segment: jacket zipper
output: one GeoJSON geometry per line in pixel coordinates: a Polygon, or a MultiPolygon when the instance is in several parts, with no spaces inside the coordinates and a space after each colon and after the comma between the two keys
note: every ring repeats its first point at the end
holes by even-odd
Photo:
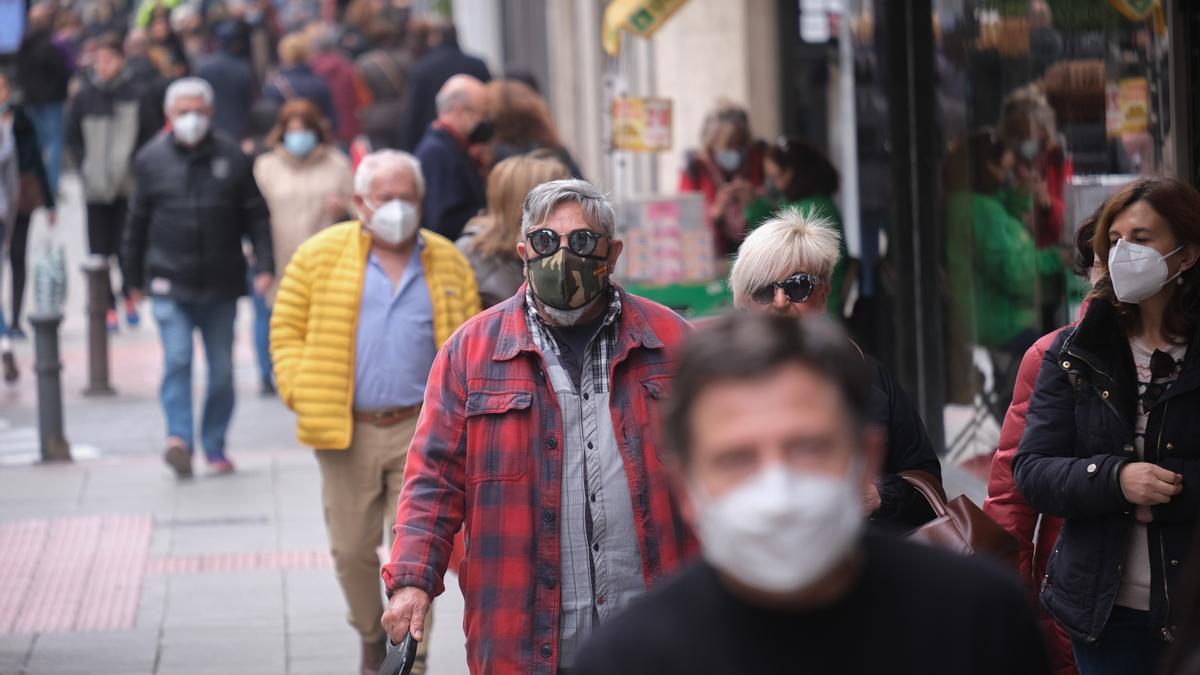
{"type": "MultiPolygon", "coordinates": [[[[1091,361],[1075,352],[1070,351],[1066,352],[1072,357],[1082,361],[1095,372],[1105,377],[1111,382],[1115,384],[1114,378],[1104,371],[1096,367],[1091,361]]],[[[1104,403],[1116,416],[1118,420],[1124,420],[1124,418],[1108,398],[1101,396],[1101,399],[1104,403]]]]}
{"type": "MultiPolygon", "coordinates": [[[[1169,627],[1170,608],[1171,604],[1167,580],[1167,566],[1165,552],[1165,545],[1161,528],[1157,528],[1160,548],[1160,563],[1165,602],[1166,604],[1161,632],[1163,639],[1168,643],[1174,643],[1174,637],[1169,627]]],[[[1162,434],[1166,416],[1169,405],[1169,401],[1163,403],[1163,412],[1160,418],[1160,425],[1156,441],[1156,459],[1161,463],[1162,447],[1162,434]]]]}

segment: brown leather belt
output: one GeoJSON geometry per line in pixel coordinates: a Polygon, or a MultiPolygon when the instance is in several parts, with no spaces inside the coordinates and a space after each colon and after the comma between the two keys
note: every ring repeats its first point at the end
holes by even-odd
{"type": "Polygon", "coordinates": [[[352,414],[354,421],[370,424],[379,427],[389,427],[414,417],[420,412],[421,404],[412,406],[370,411],[354,410],[352,414]]]}

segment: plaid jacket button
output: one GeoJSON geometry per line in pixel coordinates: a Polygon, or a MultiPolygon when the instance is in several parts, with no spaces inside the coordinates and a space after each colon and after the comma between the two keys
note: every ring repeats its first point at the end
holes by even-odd
{"type": "Polygon", "coordinates": [[[553,523],[555,519],[555,513],[551,510],[547,510],[543,512],[542,517],[543,521],[547,523],[553,523]]]}
{"type": "Polygon", "coordinates": [[[555,578],[551,575],[546,575],[543,580],[543,584],[547,589],[551,589],[555,588],[556,584],[555,578]]]}
{"type": "Polygon", "coordinates": [[[543,658],[549,658],[552,656],[553,652],[551,645],[547,643],[542,645],[540,652],[543,658]]]}
{"type": "Polygon", "coordinates": [[[551,437],[545,441],[547,448],[553,449],[557,447],[557,442],[555,438],[551,437]]]}

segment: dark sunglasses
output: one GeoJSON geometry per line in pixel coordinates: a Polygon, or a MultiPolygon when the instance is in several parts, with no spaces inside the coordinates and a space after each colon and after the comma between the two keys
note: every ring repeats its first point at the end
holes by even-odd
{"type": "Polygon", "coordinates": [[[776,289],[782,289],[791,303],[802,303],[807,301],[819,283],[818,277],[805,273],[797,273],[781,281],[771,283],[756,290],[751,294],[751,298],[755,303],[764,305],[771,304],[774,300],[776,289]]]}
{"type": "MultiPolygon", "coordinates": [[[[610,238],[588,229],[577,229],[565,234],[568,249],[580,256],[594,256],[599,241],[610,238]]],[[[530,246],[539,257],[551,256],[560,249],[562,236],[557,232],[548,228],[543,228],[527,233],[526,238],[530,246]]]]}

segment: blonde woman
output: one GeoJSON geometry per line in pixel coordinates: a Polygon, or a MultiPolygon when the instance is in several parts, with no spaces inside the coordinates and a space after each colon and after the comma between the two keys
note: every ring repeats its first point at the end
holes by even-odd
{"type": "Polygon", "coordinates": [[[550,152],[540,151],[531,154],[511,157],[496,164],[489,174],[487,189],[487,211],[468,222],[463,234],[455,243],[467,258],[475,274],[483,307],[487,308],[512,296],[524,281],[523,265],[516,248],[520,235],[523,202],[529,191],[540,184],[571,177],[570,170],[550,152]]]}

